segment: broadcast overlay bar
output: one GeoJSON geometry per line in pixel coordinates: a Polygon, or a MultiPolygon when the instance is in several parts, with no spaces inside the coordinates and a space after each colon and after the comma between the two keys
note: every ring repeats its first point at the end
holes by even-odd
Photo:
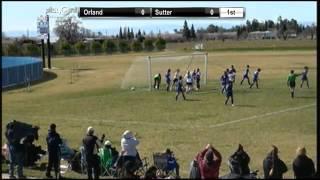
{"type": "Polygon", "coordinates": [[[157,8],[146,7],[128,8],[109,8],[87,7],[80,7],[78,15],[80,18],[119,18],[134,17],[157,18],[174,18],[189,17],[193,17],[198,18],[196,17],[213,18],[245,18],[245,9],[242,7],[227,7],[219,8],[215,7],[179,8],[165,8],[161,7],[157,8]]]}

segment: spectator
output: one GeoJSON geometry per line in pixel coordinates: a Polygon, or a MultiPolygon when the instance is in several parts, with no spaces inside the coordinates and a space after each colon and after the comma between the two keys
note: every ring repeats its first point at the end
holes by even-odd
{"type": "Polygon", "coordinates": [[[122,136],[121,143],[123,163],[129,161],[133,163],[127,163],[127,166],[132,165],[134,165],[134,167],[127,168],[131,169],[135,169],[135,171],[138,167],[138,163],[137,165],[138,160],[139,162],[141,161],[138,153],[136,147],[139,143],[139,142],[134,136],[132,132],[128,130],[126,130],[123,134],[122,136]]]}
{"type": "Polygon", "coordinates": [[[56,131],[56,125],[51,123],[50,128],[48,131],[48,134],[46,139],[48,152],[48,165],[46,173],[46,177],[51,178],[53,177],[50,174],[53,165],[55,172],[55,176],[56,178],[61,177],[59,170],[60,152],[60,146],[62,143],[62,141],[59,134],[56,131]]]}
{"type": "Polygon", "coordinates": [[[196,155],[196,160],[198,163],[200,171],[201,178],[204,179],[210,178],[211,179],[217,179],[219,176],[219,170],[221,163],[222,159],[221,155],[212,145],[208,144],[205,149],[198,153],[197,157],[196,155]]]}
{"type": "Polygon", "coordinates": [[[247,153],[243,150],[243,147],[240,143],[239,146],[237,150],[234,154],[230,156],[229,161],[229,163],[231,171],[232,174],[236,174],[241,176],[245,176],[250,174],[250,170],[249,166],[250,158],[247,153]]]}
{"type": "Polygon", "coordinates": [[[114,146],[113,148],[112,145],[112,144],[109,140],[104,143],[105,147],[104,148],[109,152],[110,152],[112,158],[112,162],[111,165],[113,166],[118,158],[119,154],[119,153],[114,146]]]}
{"type": "Polygon", "coordinates": [[[180,167],[175,157],[174,156],[173,152],[168,148],[169,149],[166,149],[165,153],[167,156],[167,168],[166,166],[167,171],[171,171],[175,170],[177,178],[178,176],[179,178],[179,167],[180,167]]]}
{"type": "Polygon", "coordinates": [[[83,144],[86,158],[87,164],[87,171],[88,179],[92,179],[92,170],[93,168],[94,179],[99,179],[100,169],[100,160],[98,154],[98,150],[101,146],[101,142],[103,142],[105,136],[103,133],[101,140],[98,139],[97,136],[94,135],[94,130],[92,127],[88,127],[87,132],[87,134],[83,140],[83,144]]]}
{"type": "Polygon", "coordinates": [[[306,154],[306,150],[304,147],[302,148],[299,147],[297,150],[297,157],[294,159],[293,164],[293,168],[294,174],[296,179],[300,179],[309,178],[313,177],[315,174],[315,167],[313,162],[306,154]]]}
{"type": "Polygon", "coordinates": [[[144,179],[157,179],[157,168],[155,166],[151,166],[150,169],[149,167],[145,174],[144,179]]]}
{"type": "Polygon", "coordinates": [[[9,178],[11,179],[15,179],[14,173],[15,165],[19,166],[17,168],[18,179],[22,178],[20,179],[27,178],[23,175],[23,171],[24,151],[24,146],[21,142],[20,144],[20,139],[16,138],[16,133],[14,128],[15,124],[14,122],[8,124],[5,134],[6,137],[8,142],[7,142],[9,150],[9,163],[10,161],[9,168],[9,178]]]}
{"type": "Polygon", "coordinates": [[[278,156],[278,149],[277,147],[273,145],[273,149],[272,150],[263,161],[264,177],[266,179],[281,179],[283,178],[283,174],[288,170],[286,165],[285,164],[278,156]]]}

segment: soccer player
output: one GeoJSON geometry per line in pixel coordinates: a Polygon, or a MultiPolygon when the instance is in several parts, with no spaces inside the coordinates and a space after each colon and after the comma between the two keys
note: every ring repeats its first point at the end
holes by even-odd
{"type": "Polygon", "coordinates": [[[243,73],[243,78],[240,84],[241,86],[245,78],[246,79],[247,79],[249,86],[251,83],[250,84],[249,73],[249,65],[247,65],[245,71],[243,73]]]}
{"type": "Polygon", "coordinates": [[[183,80],[182,76],[179,76],[179,78],[176,85],[176,93],[177,91],[176,96],[176,102],[178,99],[178,97],[181,93],[182,95],[184,100],[186,100],[183,87],[183,82],[182,78],[183,80]]]}
{"type": "Polygon", "coordinates": [[[173,89],[174,84],[175,86],[178,81],[178,79],[180,75],[179,76],[180,71],[181,70],[177,69],[174,75],[172,86],[173,89]]]}
{"type": "Polygon", "coordinates": [[[225,104],[226,106],[228,102],[231,97],[231,102],[232,106],[234,106],[233,95],[233,83],[230,81],[229,81],[226,86],[226,91],[225,89],[226,93],[226,99],[225,104]]]}
{"type": "MultiPolygon", "coordinates": [[[[194,69],[192,75],[193,82],[193,86],[197,84],[195,83],[197,78],[197,74],[196,69],[194,69]]],[[[195,89],[196,89],[196,88],[195,87],[195,89]]]]}
{"type": "Polygon", "coordinates": [[[169,91],[170,91],[171,77],[171,69],[168,69],[165,75],[167,85],[166,90],[169,91]]]}
{"type": "Polygon", "coordinates": [[[296,77],[297,77],[303,74],[296,74],[295,75],[294,70],[291,70],[289,75],[288,77],[287,84],[289,87],[291,94],[291,98],[294,98],[294,93],[296,82],[295,83],[296,77]]]}
{"type": "Polygon", "coordinates": [[[232,77],[232,82],[234,83],[235,82],[236,70],[234,67],[234,65],[231,65],[231,68],[230,73],[232,77]]]}
{"type": "Polygon", "coordinates": [[[256,86],[259,90],[258,83],[259,77],[258,79],[259,75],[259,74],[261,70],[262,69],[258,68],[257,71],[254,72],[253,77],[253,81],[251,85],[250,86],[251,89],[253,85],[256,84],[256,86]]]}
{"type": "Polygon", "coordinates": [[[158,90],[159,90],[160,85],[161,81],[161,74],[159,73],[155,75],[154,78],[154,88],[158,90]]]}
{"type": "Polygon", "coordinates": [[[197,89],[195,90],[199,90],[200,88],[200,83],[201,73],[199,68],[197,68],[196,77],[196,81],[197,89]]]}
{"type": "Polygon", "coordinates": [[[186,76],[185,74],[186,86],[187,84],[186,88],[186,92],[188,93],[192,91],[192,87],[193,81],[192,76],[190,72],[191,71],[187,71],[186,76]]]}
{"type": "Polygon", "coordinates": [[[227,82],[229,82],[228,79],[228,75],[227,71],[224,71],[224,74],[220,77],[221,89],[221,93],[223,94],[226,89],[227,82]]]}
{"type": "Polygon", "coordinates": [[[302,79],[300,87],[302,88],[304,81],[306,81],[308,89],[309,87],[309,83],[307,75],[308,73],[308,68],[306,65],[304,68],[304,73],[303,71],[302,76],[301,81],[302,79]]]}

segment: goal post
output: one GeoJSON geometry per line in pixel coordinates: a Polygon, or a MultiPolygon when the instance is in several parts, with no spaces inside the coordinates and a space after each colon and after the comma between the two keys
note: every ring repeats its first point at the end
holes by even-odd
{"type": "MultiPolygon", "coordinates": [[[[172,78],[174,74],[176,69],[179,68],[180,70],[180,75],[184,76],[184,74],[189,70],[191,74],[194,69],[195,69],[199,68],[201,73],[202,84],[207,86],[208,70],[208,53],[206,52],[194,52],[196,53],[177,55],[163,55],[147,56],[146,61],[147,59],[147,65],[148,87],[151,92],[153,88],[153,76],[157,73],[161,73],[161,75],[163,75],[162,79],[164,79],[164,74],[163,74],[169,67],[171,70],[171,76],[172,78]]],[[[163,80],[160,81],[164,82],[163,80]]]]}

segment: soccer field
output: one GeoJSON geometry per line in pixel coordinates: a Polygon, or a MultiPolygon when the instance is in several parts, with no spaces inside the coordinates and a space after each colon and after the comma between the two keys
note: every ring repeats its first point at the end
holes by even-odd
{"type": "MultiPolygon", "coordinates": [[[[204,87],[198,92],[186,95],[188,100],[183,102],[182,97],[176,102],[174,92],[165,92],[164,73],[169,67],[163,67],[162,73],[163,77],[161,91],[148,91],[138,88],[134,91],[121,87],[128,71],[135,62],[151,55],[168,53],[133,53],[122,55],[53,58],[53,68],[50,72],[56,74],[57,78],[31,86],[31,92],[27,92],[23,88],[2,92],[2,132],[9,120],[15,119],[40,126],[40,137],[37,143],[46,148],[45,137],[50,123],[57,123],[57,130],[61,136],[66,139],[72,148],[79,149],[88,126],[93,126],[99,137],[104,133],[120,151],[120,139],[123,132],[128,129],[136,133],[140,143],[138,149],[142,157],[147,157],[152,164],[152,153],[162,151],[168,148],[174,151],[180,165],[181,177],[188,177],[189,165],[197,153],[210,143],[221,153],[223,157],[219,175],[224,175],[228,173],[227,159],[237,148],[240,142],[251,157],[250,168],[254,170],[260,170],[259,174],[262,178],[262,161],[271,148],[272,143],[279,147],[280,155],[290,170],[284,176],[291,179],[293,175],[291,164],[295,156],[295,151],[298,146],[305,146],[310,157],[315,161],[316,153],[316,51],[310,50],[299,51],[263,51],[241,52],[208,52],[208,85],[204,87]],[[224,105],[225,96],[220,93],[219,79],[224,69],[229,68],[232,63],[237,71],[234,93],[235,107],[224,105]],[[298,73],[302,72],[304,66],[309,66],[309,78],[310,88],[300,88],[300,78],[297,79],[296,98],[292,100],[286,82],[289,72],[292,68],[298,73]],[[260,89],[249,89],[246,81],[240,87],[243,69],[248,63],[251,68],[251,81],[253,73],[259,66],[262,70],[260,76],[260,89]],[[74,74],[71,83],[71,70],[74,66],[80,70],[74,74]]],[[[148,74],[141,73],[136,76],[145,76],[148,74]]],[[[6,141],[2,133],[2,144],[6,141]]],[[[73,177],[74,173],[65,177],[73,177]]],[[[187,63],[180,69],[185,69],[187,63]]],[[[31,172],[25,173],[32,176],[31,172]]]]}

